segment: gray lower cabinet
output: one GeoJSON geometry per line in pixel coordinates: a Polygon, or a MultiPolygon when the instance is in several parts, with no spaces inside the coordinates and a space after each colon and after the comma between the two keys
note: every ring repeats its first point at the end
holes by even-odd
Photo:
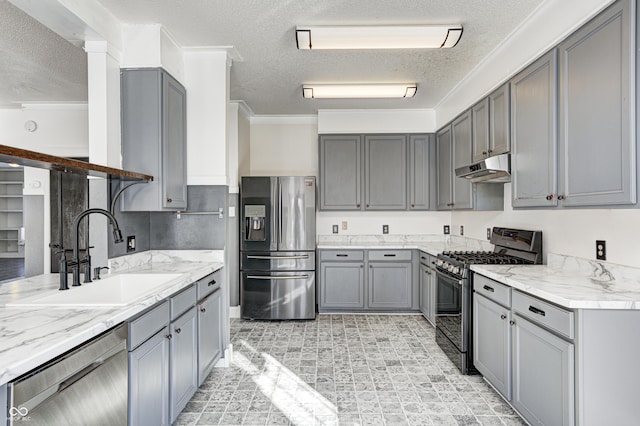
{"type": "Polygon", "coordinates": [[[364,135],[364,158],[365,176],[364,180],[365,210],[406,210],[407,206],[407,143],[405,135],[364,135]]]}
{"type": "Polygon", "coordinates": [[[321,278],[320,282],[319,309],[352,309],[357,310],[365,308],[364,291],[364,260],[352,262],[321,262],[320,267],[320,272],[321,278]]]}
{"type": "Polygon", "coordinates": [[[129,353],[129,392],[128,419],[129,425],[141,426],[146,425],[150,426],[170,424],[169,419],[169,351],[169,328],[165,327],[137,348],[129,353]]]}
{"type": "Polygon", "coordinates": [[[217,361],[221,358],[222,352],[222,319],[220,315],[222,311],[222,290],[218,289],[197,304],[198,339],[198,386],[201,385],[211,371],[217,361]]]}
{"type": "Polygon", "coordinates": [[[369,262],[368,287],[368,307],[374,309],[411,309],[413,301],[412,268],[411,262],[369,262]]]}
{"type": "Polygon", "coordinates": [[[362,166],[362,137],[358,135],[320,135],[319,140],[319,160],[320,174],[319,184],[320,210],[361,210],[362,197],[361,192],[362,166]]]}
{"type": "Polygon", "coordinates": [[[426,134],[424,135],[409,135],[409,153],[408,157],[409,179],[408,183],[409,189],[408,210],[429,210],[431,207],[430,199],[433,167],[430,166],[431,150],[433,135],[426,134]]]}
{"type": "Polygon", "coordinates": [[[7,422],[10,418],[9,413],[7,390],[7,384],[3,384],[1,385],[0,386],[0,418],[5,419],[6,419],[7,422]]]}
{"type": "Polygon", "coordinates": [[[473,358],[475,367],[507,400],[511,400],[511,330],[510,326],[511,316],[510,310],[476,292],[473,297],[473,358]]]}
{"type": "Polygon", "coordinates": [[[170,340],[170,391],[169,395],[170,405],[170,419],[172,424],[175,421],[197,389],[198,383],[197,346],[197,311],[195,307],[191,307],[188,311],[170,324],[170,334],[172,337],[170,340]]]}
{"type": "Polygon", "coordinates": [[[419,306],[418,266],[412,250],[328,250],[319,250],[319,265],[318,308],[320,312],[345,311],[417,311],[419,306]]]}
{"type": "Polygon", "coordinates": [[[635,78],[635,37],[633,29],[635,18],[633,2],[626,0],[620,0],[570,36],[558,46],[559,86],[558,194],[561,206],[592,206],[618,204],[632,204],[636,202],[635,175],[636,164],[635,117],[634,112],[636,99],[633,82],[635,78]]]}
{"type": "Polygon", "coordinates": [[[121,211],[152,211],[185,209],[187,205],[186,174],[186,89],[162,68],[142,68],[140,69],[122,69],[121,74],[122,154],[123,168],[136,171],[154,176],[154,181],[145,184],[133,186],[123,193],[121,207],[121,211]]]}
{"type": "Polygon", "coordinates": [[[531,424],[554,425],[574,425],[574,345],[558,337],[539,326],[515,314],[514,318],[512,355],[513,367],[513,391],[512,404],[531,424]]]}
{"type": "Polygon", "coordinates": [[[420,252],[419,281],[419,300],[420,298],[419,308],[424,317],[435,327],[436,303],[436,282],[435,271],[431,266],[431,262],[433,261],[433,257],[423,252],[420,252]]]}
{"type": "Polygon", "coordinates": [[[557,152],[557,50],[553,49],[515,76],[510,82],[511,90],[512,189],[513,207],[553,206],[557,205],[556,188],[557,152]]]}

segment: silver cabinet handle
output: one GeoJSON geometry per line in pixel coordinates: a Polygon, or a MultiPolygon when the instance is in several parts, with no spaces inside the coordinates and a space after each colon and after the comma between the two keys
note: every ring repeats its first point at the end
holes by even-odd
{"type": "Polygon", "coordinates": [[[248,279],[267,280],[280,280],[301,279],[306,279],[310,278],[310,275],[306,274],[305,275],[289,276],[250,276],[252,275],[247,276],[248,279]]]}
{"type": "Polygon", "coordinates": [[[310,255],[305,255],[283,256],[264,256],[252,255],[248,255],[246,259],[265,260],[287,259],[308,259],[310,255]]]}

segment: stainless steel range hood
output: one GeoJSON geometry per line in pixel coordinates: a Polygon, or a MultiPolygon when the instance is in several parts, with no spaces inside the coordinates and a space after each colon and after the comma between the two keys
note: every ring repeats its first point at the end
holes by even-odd
{"type": "Polygon", "coordinates": [[[460,178],[464,178],[468,179],[472,182],[501,183],[510,182],[510,154],[502,154],[486,158],[485,160],[465,166],[456,169],[456,176],[460,178]]]}

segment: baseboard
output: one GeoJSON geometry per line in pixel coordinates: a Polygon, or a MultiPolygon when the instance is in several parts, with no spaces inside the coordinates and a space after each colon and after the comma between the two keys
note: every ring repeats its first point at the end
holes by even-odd
{"type": "Polygon", "coordinates": [[[240,318],[240,306],[233,306],[229,307],[229,318],[235,319],[240,318]]]}
{"type": "Polygon", "coordinates": [[[224,352],[224,356],[218,360],[218,361],[214,367],[215,368],[226,368],[230,367],[233,355],[233,345],[229,344],[225,350],[224,352]]]}

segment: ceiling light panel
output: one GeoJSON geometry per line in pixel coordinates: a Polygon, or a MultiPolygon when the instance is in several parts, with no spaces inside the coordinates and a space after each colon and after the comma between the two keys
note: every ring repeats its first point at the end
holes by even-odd
{"type": "Polygon", "coordinates": [[[297,49],[396,49],[447,48],[454,47],[458,42],[462,34],[462,27],[458,25],[412,25],[408,26],[297,26],[296,32],[297,49]]]}
{"type": "Polygon", "coordinates": [[[418,89],[415,83],[409,84],[315,84],[303,85],[302,89],[304,98],[354,99],[377,98],[406,98],[413,97],[418,89]]]}

